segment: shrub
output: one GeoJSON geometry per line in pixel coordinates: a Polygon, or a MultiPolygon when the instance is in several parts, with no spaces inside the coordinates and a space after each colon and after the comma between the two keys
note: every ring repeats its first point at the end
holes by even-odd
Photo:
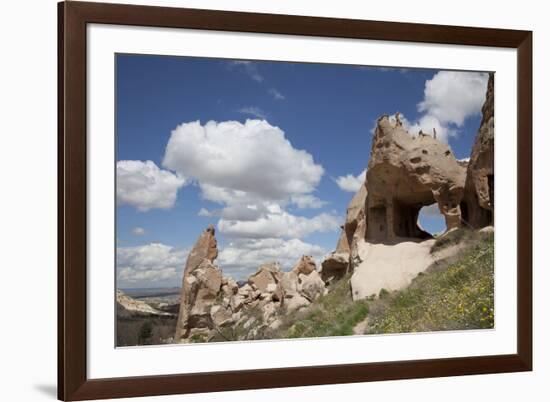
{"type": "Polygon", "coordinates": [[[314,301],[308,308],[290,315],[286,316],[280,328],[275,332],[270,334],[272,338],[292,338],[315,337],[350,335],[354,334],[354,327],[368,315],[368,306],[367,301],[353,301],[351,296],[350,281],[350,276],[349,274],[332,284],[327,294],[314,301]]]}

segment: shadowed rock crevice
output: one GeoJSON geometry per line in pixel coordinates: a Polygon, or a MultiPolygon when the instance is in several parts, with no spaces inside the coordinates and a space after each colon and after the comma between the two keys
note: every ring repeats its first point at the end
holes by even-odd
{"type": "Polygon", "coordinates": [[[482,120],[472,150],[468,167],[465,188],[464,200],[461,205],[461,208],[466,224],[473,228],[480,228],[489,225],[493,225],[494,221],[493,212],[494,214],[494,74],[491,74],[488,81],[488,85],[485,102],[482,109],[482,120]]]}

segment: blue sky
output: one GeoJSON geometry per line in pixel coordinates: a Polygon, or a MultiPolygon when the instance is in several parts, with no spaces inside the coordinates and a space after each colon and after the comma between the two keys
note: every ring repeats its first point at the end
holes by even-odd
{"type": "MultiPolygon", "coordinates": [[[[250,61],[160,56],[116,55],[117,217],[118,276],[120,287],[180,286],[182,265],[187,251],[208,224],[216,225],[220,252],[219,265],[228,274],[241,279],[280,250],[283,267],[287,267],[300,252],[310,253],[318,258],[335,247],[346,206],[353,195],[356,178],[368,164],[373,126],[378,116],[399,111],[414,131],[427,125],[436,126],[442,137],[446,137],[457,159],[468,157],[480,122],[480,106],[485,90],[486,74],[299,63],[250,61]],[[233,183],[229,171],[233,167],[220,159],[234,157],[242,179],[233,183]],[[252,158],[250,150],[265,149],[261,157],[252,158]],[[276,171],[287,169],[285,180],[276,171]]],[[[423,213],[421,224],[432,233],[443,229],[442,218],[423,213]]]]}

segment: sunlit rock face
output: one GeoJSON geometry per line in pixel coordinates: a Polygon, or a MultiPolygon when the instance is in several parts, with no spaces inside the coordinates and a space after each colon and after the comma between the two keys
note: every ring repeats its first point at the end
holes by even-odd
{"type": "Polygon", "coordinates": [[[463,218],[468,225],[474,228],[480,228],[493,224],[494,204],[494,75],[491,74],[488,81],[488,85],[485,102],[482,108],[482,120],[472,150],[468,166],[464,197],[461,207],[463,218]]]}
{"type": "Polygon", "coordinates": [[[188,256],[183,276],[180,307],[176,330],[175,339],[187,338],[190,334],[191,329],[201,328],[207,331],[210,325],[209,310],[214,303],[222,285],[222,274],[220,269],[212,263],[218,256],[217,242],[215,236],[215,230],[213,226],[209,226],[199,237],[188,256]]]}
{"type": "Polygon", "coordinates": [[[387,115],[378,119],[373,139],[366,181],[367,196],[366,207],[366,239],[370,241],[384,241],[399,238],[427,238],[431,236],[417,225],[419,211],[423,207],[437,202],[440,211],[445,218],[447,230],[459,227],[461,223],[461,215],[460,204],[463,194],[467,170],[459,164],[448,145],[438,140],[436,132],[409,134],[402,125],[397,114],[395,121],[391,121],[387,115]]]}

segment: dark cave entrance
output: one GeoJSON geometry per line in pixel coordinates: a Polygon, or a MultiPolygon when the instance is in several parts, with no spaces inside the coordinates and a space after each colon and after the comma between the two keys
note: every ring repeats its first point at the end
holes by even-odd
{"type": "Polygon", "coordinates": [[[369,210],[369,221],[367,226],[368,238],[376,240],[386,240],[388,232],[387,229],[387,221],[386,216],[387,210],[386,206],[382,205],[382,206],[371,207],[369,210]]]}
{"type": "Polygon", "coordinates": [[[425,238],[430,235],[420,229],[417,224],[419,215],[422,205],[416,204],[406,204],[398,201],[394,201],[393,206],[393,214],[394,212],[393,220],[394,232],[397,237],[401,237],[410,238],[412,237],[425,238]]]}

